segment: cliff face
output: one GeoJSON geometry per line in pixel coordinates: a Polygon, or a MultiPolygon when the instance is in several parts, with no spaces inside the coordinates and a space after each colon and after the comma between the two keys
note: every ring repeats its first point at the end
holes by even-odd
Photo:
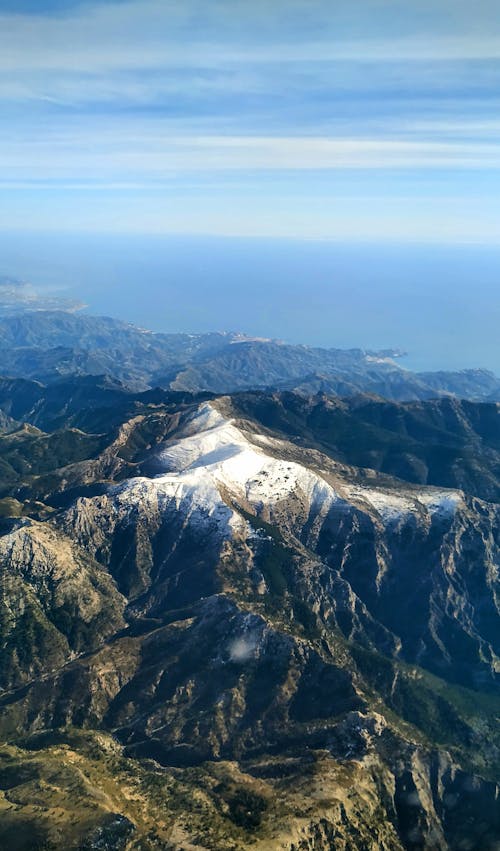
{"type": "MultiPolygon", "coordinates": [[[[37,825],[47,841],[81,843],[84,829],[96,844],[108,814],[128,819],[120,846],[115,822],[107,844],[83,847],[165,848],[360,849],[494,849],[500,830],[497,778],[500,761],[498,505],[467,491],[411,482],[349,464],[344,454],[326,450],[324,437],[273,431],[262,419],[262,400],[236,397],[164,408],[157,404],[140,410],[87,457],[59,468],[36,484],[46,512],[41,519],[11,519],[1,539],[3,649],[0,733],[26,750],[9,752],[13,785],[0,777],[10,824],[32,818],[23,803],[24,763],[31,765],[37,748],[39,776],[45,776],[59,746],[69,770],[75,728],[115,735],[114,752],[137,778],[148,815],[143,821],[112,787],[111,757],[103,745],[75,746],[86,771],[115,803],[98,803],[94,824],[81,819],[81,831],[62,824],[59,835],[41,816],[37,825]],[[153,814],[159,794],[170,817],[163,824],[153,814]],[[171,793],[174,782],[189,792],[179,798],[171,793]]],[[[57,806],[44,787],[44,806],[57,806]]]]}

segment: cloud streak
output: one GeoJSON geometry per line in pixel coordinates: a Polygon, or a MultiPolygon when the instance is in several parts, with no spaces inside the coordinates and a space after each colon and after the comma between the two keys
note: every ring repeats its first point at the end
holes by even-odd
{"type": "MultiPolygon", "coordinates": [[[[0,12],[0,182],[8,193],[19,193],[16,209],[25,209],[26,221],[39,221],[40,193],[47,204],[52,186],[54,222],[59,204],[61,225],[88,220],[84,195],[110,192],[108,215],[126,227],[127,221],[114,192],[131,201],[130,226],[137,227],[141,192],[146,210],[148,193],[174,190],[187,199],[181,227],[201,228],[199,216],[210,180],[220,203],[219,221],[212,227],[259,230],[264,220],[273,233],[296,233],[299,220],[307,233],[325,234],[329,223],[314,201],[319,193],[327,210],[329,201],[315,177],[322,174],[334,197],[350,197],[361,222],[364,214],[358,174],[365,174],[368,195],[383,199],[383,179],[388,196],[413,197],[415,209],[424,195],[438,199],[452,179],[456,197],[471,197],[470,174],[488,176],[481,184],[486,208],[498,189],[500,170],[500,26],[493,1],[479,0],[473,9],[462,0],[420,1],[417,8],[401,0],[363,0],[359,3],[321,0],[202,0],[134,0],[130,2],[82,4],[60,0],[46,6],[43,1],[18,5],[18,12],[0,12]],[[230,183],[238,184],[240,220],[234,224],[224,211],[234,203],[230,183]],[[306,204],[312,221],[307,227],[298,211],[306,204]],[[271,221],[264,215],[273,192],[271,221]],[[68,205],[70,191],[75,193],[73,210],[68,205]]],[[[402,231],[393,214],[386,218],[387,235],[402,231]]],[[[458,235],[465,231],[447,206],[445,214],[458,235]]],[[[407,202],[405,229],[411,232],[412,212],[407,202]]],[[[348,227],[357,228],[354,213],[348,227]]]]}
{"type": "Polygon", "coordinates": [[[497,8],[494,3],[478,2],[472,10],[468,4],[442,0],[438,15],[434,4],[421,2],[416,13],[404,2],[364,2],[357,7],[345,0],[339,0],[334,4],[309,0],[276,0],[271,4],[257,0],[211,0],[210,4],[200,0],[143,0],[116,4],[100,3],[70,9],[67,14],[43,15],[43,0],[38,15],[0,14],[0,68],[17,69],[82,71],[92,73],[114,69],[146,69],[176,65],[218,66],[227,63],[328,62],[340,60],[359,61],[439,61],[500,58],[500,25],[495,26],[497,8]]]}
{"type": "Polygon", "coordinates": [[[66,178],[107,179],[112,175],[116,181],[124,175],[153,180],[160,177],[182,173],[209,173],[238,171],[267,172],[393,169],[479,170],[500,169],[500,143],[389,140],[385,139],[353,139],[320,137],[264,136],[171,136],[160,123],[148,133],[134,131],[134,127],[118,122],[112,129],[104,127],[101,133],[93,132],[50,134],[46,138],[0,139],[0,159],[11,178],[66,178]]]}

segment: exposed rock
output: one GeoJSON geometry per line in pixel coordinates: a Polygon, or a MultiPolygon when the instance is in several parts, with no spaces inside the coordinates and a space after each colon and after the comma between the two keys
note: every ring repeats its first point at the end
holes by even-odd
{"type": "MultiPolygon", "coordinates": [[[[28,755],[10,753],[0,789],[7,789],[5,836],[12,836],[14,802],[39,843],[54,836],[48,820],[28,812],[23,764],[32,768],[36,742],[41,777],[53,764],[53,736],[65,738],[75,727],[96,738],[89,756],[81,742],[71,746],[71,760],[84,760],[86,776],[97,777],[103,797],[93,820],[79,815],[80,828],[57,835],[70,847],[255,849],[290,851],[321,849],[493,850],[500,831],[498,772],[500,767],[499,616],[499,508],[466,489],[399,480],[378,471],[356,468],[318,441],[300,442],[255,421],[246,398],[138,408],[86,458],[56,469],[43,497],[56,508],[41,521],[25,518],[6,520],[0,538],[4,694],[0,696],[0,735],[27,748],[28,755]],[[144,778],[144,820],[111,782],[112,767],[144,778]],[[156,825],[157,795],[170,819],[156,825]],[[54,493],[65,494],[70,496],[55,507],[54,493]]],[[[57,783],[39,793],[48,808],[55,806],[57,783]]],[[[94,801],[91,783],[84,793],[94,801]]]]}

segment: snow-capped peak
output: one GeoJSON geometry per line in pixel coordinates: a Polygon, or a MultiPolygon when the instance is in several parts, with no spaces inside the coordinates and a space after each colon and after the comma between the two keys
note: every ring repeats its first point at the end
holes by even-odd
{"type": "Polygon", "coordinates": [[[175,441],[164,447],[159,455],[159,461],[167,473],[154,480],[159,483],[169,481],[173,476],[178,481],[207,476],[217,485],[223,486],[233,493],[240,494],[251,504],[272,504],[287,498],[292,493],[300,492],[307,500],[332,498],[334,494],[332,488],[319,476],[300,464],[273,457],[265,452],[263,448],[254,444],[232,421],[225,418],[209,403],[204,403],[178,435],[175,441]]]}
{"type": "Polygon", "coordinates": [[[354,506],[371,514],[375,512],[383,523],[393,522],[413,513],[446,516],[452,515],[463,499],[461,492],[409,487],[399,491],[338,481],[336,489],[319,473],[302,464],[279,457],[280,440],[248,433],[234,421],[223,416],[211,401],[200,405],[172,440],[165,443],[157,455],[157,468],[162,471],[153,478],[142,477],[132,479],[112,490],[122,506],[131,508],[139,502],[151,501],[160,509],[173,508],[188,516],[191,522],[213,522],[228,535],[246,524],[229,503],[228,495],[241,504],[252,508],[258,513],[265,510],[267,519],[273,521],[274,513],[279,505],[281,524],[283,520],[282,508],[293,500],[292,526],[310,521],[312,535],[334,505],[341,510],[354,506]]]}

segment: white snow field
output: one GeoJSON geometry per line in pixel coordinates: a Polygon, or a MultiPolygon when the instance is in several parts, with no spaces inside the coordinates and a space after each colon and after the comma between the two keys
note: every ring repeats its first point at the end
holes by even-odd
{"type": "Polygon", "coordinates": [[[382,523],[392,522],[415,512],[426,512],[430,518],[435,514],[451,515],[464,500],[461,492],[430,488],[417,489],[409,487],[403,494],[341,481],[337,490],[316,472],[298,463],[274,457],[266,452],[264,446],[279,448],[280,441],[256,435],[263,445],[255,445],[233,421],[225,417],[209,401],[201,405],[172,441],[164,445],[157,457],[163,472],[154,478],[138,477],[110,490],[123,506],[131,507],[141,501],[154,501],[160,510],[173,507],[189,516],[191,522],[205,522],[209,519],[226,527],[228,532],[247,524],[224,502],[223,491],[243,500],[258,511],[265,507],[270,509],[291,499],[297,500],[323,518],[333,504],[346,506],[352,504],[371,513],[375,511],[382,523]]]}

